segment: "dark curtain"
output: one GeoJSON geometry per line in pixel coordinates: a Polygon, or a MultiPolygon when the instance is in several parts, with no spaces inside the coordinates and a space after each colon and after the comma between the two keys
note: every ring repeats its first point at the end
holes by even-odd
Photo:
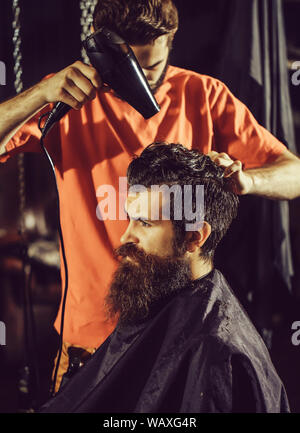
{"type": "MultiPolygon", "coordinates": [[[[205,74],[211,75],[223,81],[236,96],[248,106],[258,121],[286,145],[291,151],[295,151],[295,142],[288,82],[287,65],[286,42],[281,0],[211,0],[207,2],[174,0],[179,10],[180,20],[179,30],[176,36],[171,59],[173,64],[205,74]]],[[[289,232],[289,203],[284,201],[273,201],[253,196],[241,197],[239,214],[218,249],[215,264],[226,276],[257,327],[270,348],[272,333],[272,316],[290,308],[291,279],[293,270],[289,232]]]]}
{"type": "MultiPolygon", "coordinates": [[[[226,23],[215,71],[215,75],[228,85],[232,92],[248,106],[258,121],[287,146],[292,152],[296,151],[288,81],[286,44],[281,0],[232,0],[219,3],[219,12],[226,23]]],[[[251,196],[241,198],[240,214],[218,252],[218,265],[238,289],[240,298],[250,311],[253,319],[265,338],[266,342],[270,345],[271,318],[274,305],[273,299],[284,289],[291,289],[291,280],[293,269],[289,232],[289,207],[286,201],[274,201],[251,196]]]]}

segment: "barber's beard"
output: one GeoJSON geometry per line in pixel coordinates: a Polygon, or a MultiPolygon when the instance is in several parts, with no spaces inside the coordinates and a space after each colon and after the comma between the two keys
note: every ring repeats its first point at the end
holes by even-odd
{"type": "Polygon", "coordinates": [[[163,71],[160,76],[159,78],[153,86],[151,86],[151,90],[154,95],[156,95],[155,94],[163,83],[164,80],[166,75],[169,64],[169,56],[166,63],[166,64],[163,71]]]}
{"type": "Polygon", "coordinates": [[[192,280],[190,268],[187,262],[182,256],[163,258],[145,253],[139,249],[133,244],[128,243],[122,246],[115,251],[116,255],[122,258],[119,266],[114,275],[106,301],[107,310],[110,317],[119,316],[119,323],[124,324],[136,324],[154,315],[169,298],[179,292],[192,280]]]}

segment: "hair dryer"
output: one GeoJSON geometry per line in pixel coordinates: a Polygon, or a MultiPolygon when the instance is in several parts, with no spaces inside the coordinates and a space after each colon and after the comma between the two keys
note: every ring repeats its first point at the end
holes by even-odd
{"type": "MultiPolygon", "coordinates": [[[[83,43],[85,49],[92,65],[99,73],[104,83],[114,90],[119,97],[126,101],[142,115],[146,119],[151,117],[161,110],[155,99],[145,76],[130,46],[119,36],[115,33],[103,27],[98,30],[87,38],[83,43]]],[[[70,106],[58,101],[45,122],[42,133],[44,138],[55,122],[61,119],[71,108],[70,106]]]]}

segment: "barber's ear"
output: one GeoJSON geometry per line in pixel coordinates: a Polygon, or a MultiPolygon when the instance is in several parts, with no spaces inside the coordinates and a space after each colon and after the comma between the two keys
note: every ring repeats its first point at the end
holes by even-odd
{"type": "Polygon", "coordinates": [[[204,221],[202,226],[199,230],[195,231],[190,231],[186,232],[185,242],[186,244],[187,251],[192,253],[193,252],[197,249],[203,246],[206,241],[210,235],[211,233],[211,225],[205,221],[204,221]]]}

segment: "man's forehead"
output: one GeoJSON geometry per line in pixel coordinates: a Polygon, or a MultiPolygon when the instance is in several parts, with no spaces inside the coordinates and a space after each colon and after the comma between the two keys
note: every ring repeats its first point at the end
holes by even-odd
{"type": "Polygon", "coordinates": [[[158,37],[154,40],[151,42],[147,44],[137,45],[139,44],[131,45],[132,48],[138,48],[141,50],[146,50],[158,48],[158,49],[167,47],[168,45],[169,35],[165,34],[158,37]]]}
{"type": "Polygon", "coordinates": [[[161,57],[162,53],[163,52],[168,49],[168,37],[167,35],[163,35],[154,40],[153,42],[146,45],[135,45],[131,46],[131,47],[135,54],[138,58],[140,62],[148,61],[150,56],[151,57],[161,57]]]}
{"type": "Polygon", "coordinates": [[[164,201],[163,194],[161,191],[152,191],[148,189],[141,192],[129,192],[129,193],[125,202],[125,210],[131,218],[143,218],[148,220],[152,219],[153,215],[158,215],[155,211],[159,210],[159,215],[164,201]]]}

